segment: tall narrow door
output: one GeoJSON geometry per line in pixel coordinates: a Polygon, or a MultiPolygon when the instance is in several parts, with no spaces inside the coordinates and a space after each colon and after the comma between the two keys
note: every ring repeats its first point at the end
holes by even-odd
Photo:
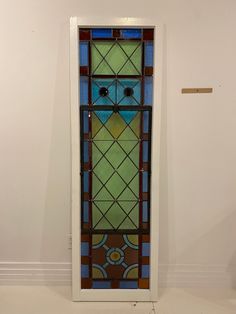
{"type": "Polygon", "coordinates": [[[154,39],[154,28],[148,27],[85,27],[78,27],[79,78],[80,166],[80,205],[80,285],[81,289],[99,291],[104,289],[116,291],[123,290],[131,291],[139,290],[148,291],[150,287],[150,226],[152,218],[151,211],[151,158],[152,136],[153,80],[154,39]]]}

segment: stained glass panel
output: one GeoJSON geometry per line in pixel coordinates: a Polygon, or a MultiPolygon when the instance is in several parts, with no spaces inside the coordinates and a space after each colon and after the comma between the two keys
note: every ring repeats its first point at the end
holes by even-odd
{"type": "Polygon", "coordinates": [[[94,29],[79,29],[80,45],[80,98],[81,146],[81,283],[82,289],[149,289],[150,224],[150,177],[152,98],[153,48],[153,29],[148,29],[98,28],[94,29]]]}

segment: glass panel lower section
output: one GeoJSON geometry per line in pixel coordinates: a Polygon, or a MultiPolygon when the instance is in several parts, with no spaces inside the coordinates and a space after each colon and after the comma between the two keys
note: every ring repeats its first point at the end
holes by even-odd
{"type": "Polygon", "coordinates": [[[150,186],[150,153],[151,107],[135,106],[105,106],[101,105],[92,107],[86,106],[81,106],[81,184],[82,189],[81,194],[82,201],[81,216],[82,239],[81,246],[81,266],[82,288],[102,289],[106,288],[127,289],[149,289],[149,260],[150,186]]]}

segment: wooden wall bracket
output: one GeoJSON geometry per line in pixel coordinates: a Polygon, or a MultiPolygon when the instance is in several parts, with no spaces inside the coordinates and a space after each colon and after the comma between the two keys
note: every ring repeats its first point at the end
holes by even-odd
{"type": "Polygon", "coordinates": [[[183,88],[182,90],[182,94],[198,93],[211,93],[213,92],[213,88],[183,88]]]}

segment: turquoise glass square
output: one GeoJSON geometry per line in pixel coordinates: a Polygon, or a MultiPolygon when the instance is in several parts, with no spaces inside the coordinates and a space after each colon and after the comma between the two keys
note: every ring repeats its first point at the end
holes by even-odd
{"type": "Polygon", "coordinates": [[[117,103],[120,105],[140,105],[141,97],[141,85],[140,80],[136,79],[119,79],[117,82],[117,103]],[[126,91],[127,89],[131,90],[131,96],[126,96],[126,91]]]}
{"type": "Polygon", "coordinates": [[[116,81],[112,79],[93,79],[92,84],[92,101],[94,105],[112,105],[116,103],[116,81]],[[104,96],[102,92],[104,89],[107,90],[107,94],[104,96]]]}

